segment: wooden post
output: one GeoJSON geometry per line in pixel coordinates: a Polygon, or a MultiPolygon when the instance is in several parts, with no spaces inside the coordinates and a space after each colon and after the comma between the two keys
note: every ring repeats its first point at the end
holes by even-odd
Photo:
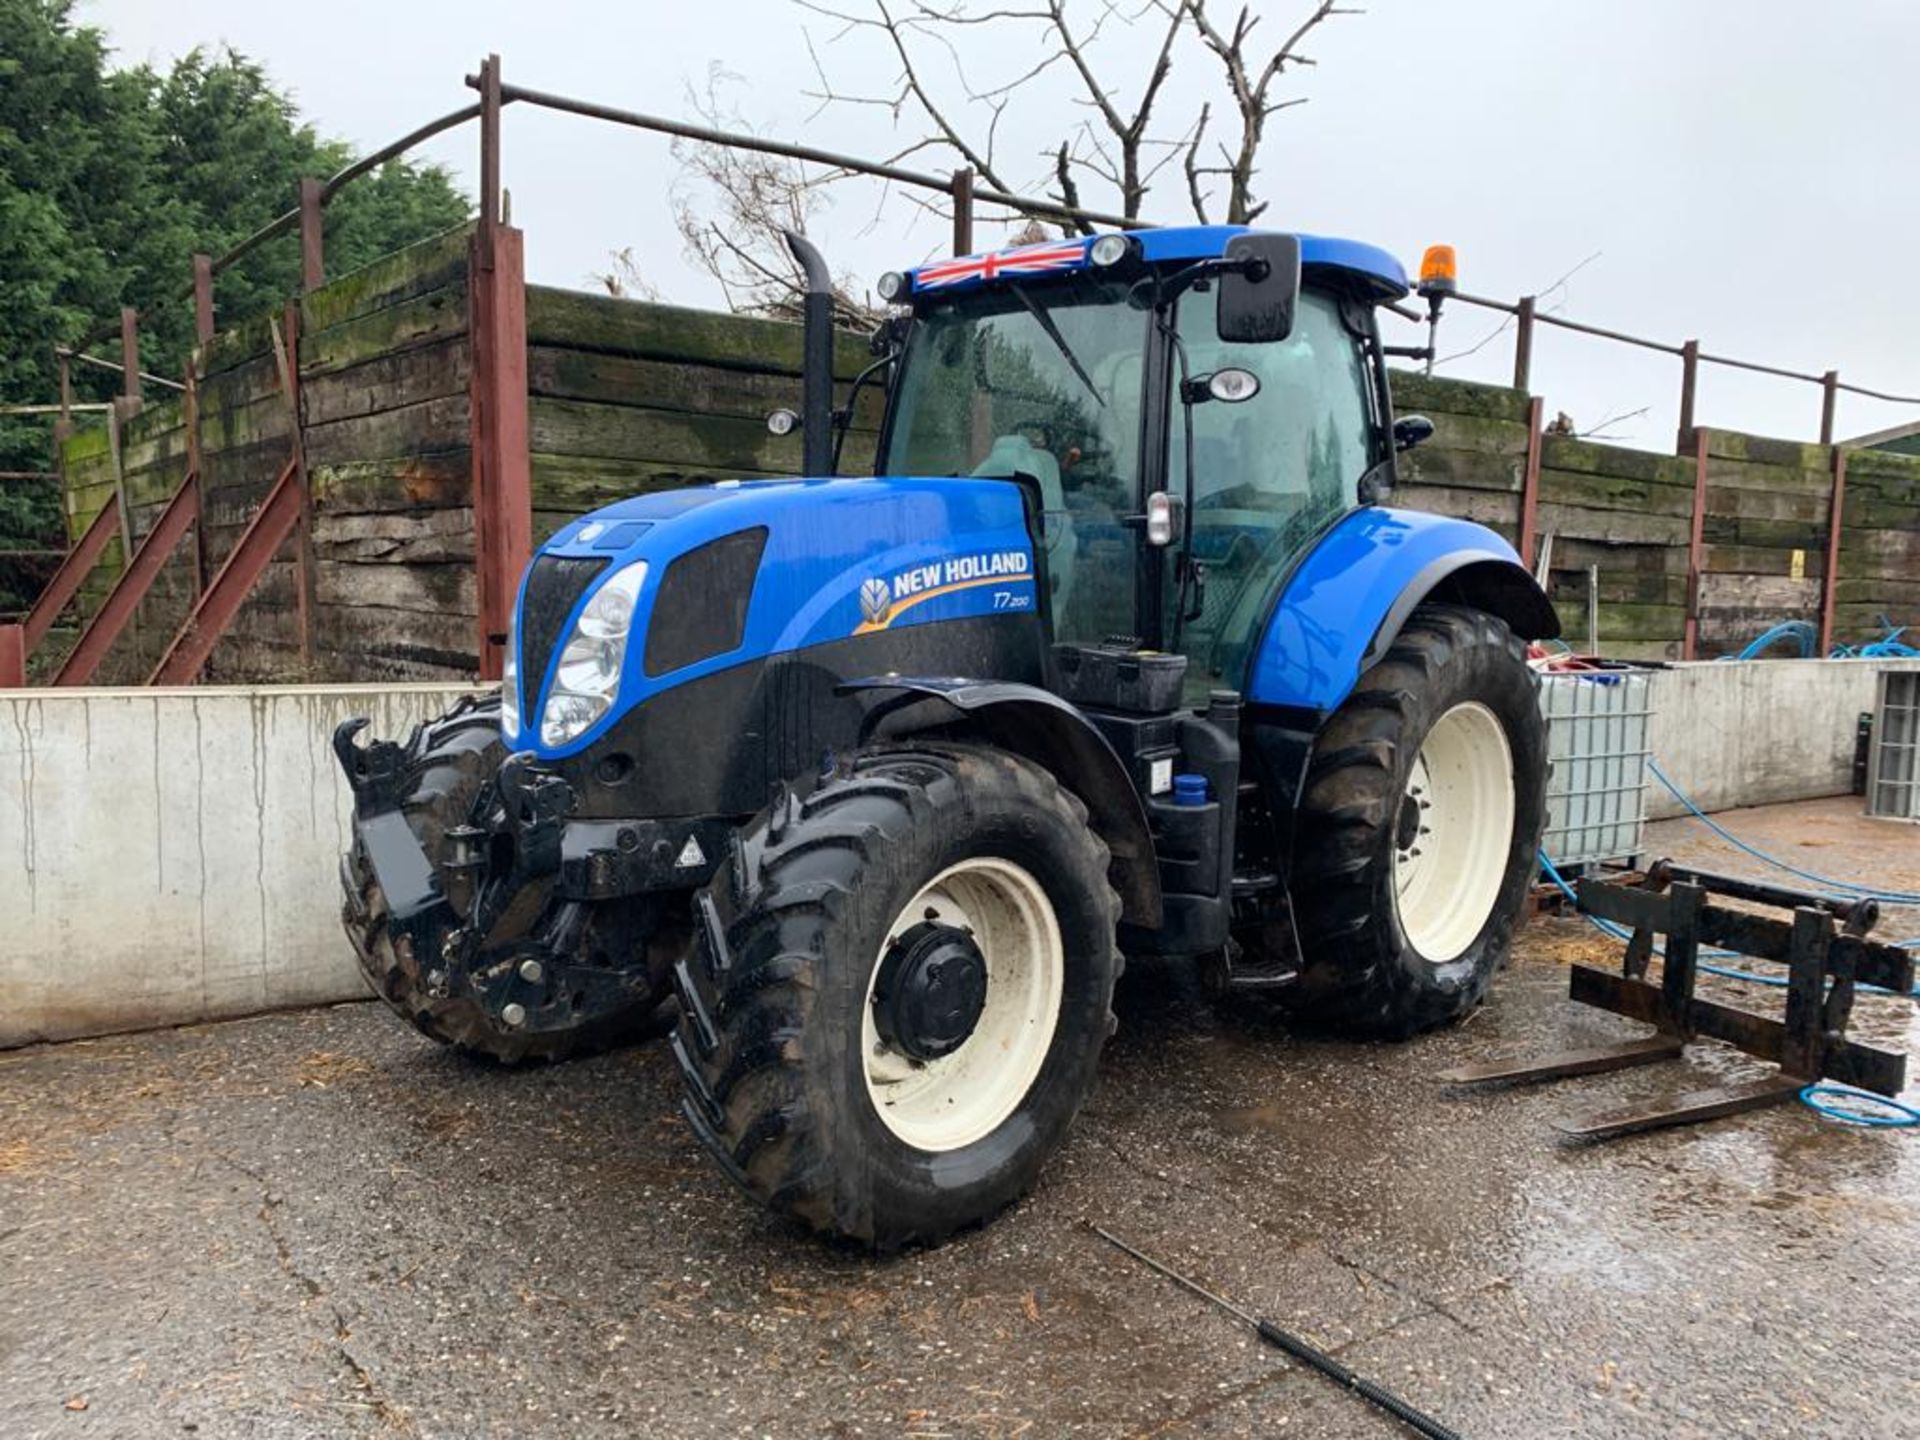
{"type": "Polygon", "coordinates": [[[1707,496],[1708,451],[1710,444],[1710,432],[1702,426],[1692,431],[1692,439],[1696,463],[1690,527],[1685,620],[1682,659],[1690,661],[1697,658],[1701,580],[1704,563],[1704,524],[1707,496]]]}
{"type": "Polygon", "coordinates": [[[953,253],[957,256],[972,254],[974,246],[973,242],[974,172],[969,166],[953,171],[950,186],[953,209],[953,253]]]}
{"type": "Polygon", "coordinates": [[[1513,388],[1525,391],[1529,389],[1536,307],[1536,296],[1524,296],[1518,301],[1513,388]]]}
{"type": "Polygon", "coordinates": [[[325,283],[322,195],[322,181],[312,177],[302,177],[299,183],[299,228],[302,264],[302,292],[315,291],[325,283]]]}
{"type": "Polygon", "coordinates": [[[1837,371],[1829,370],[1822,377],[1823,403],[1819,444],[1833,445],[1836,419],[1839,376],[1837,371]]]}
{"type": "Polygon", "coordinates": [[[211,258],[203,253],[196,253],[192,258],[196,343],[205,344],[214,335],[214,317],[211,258]]]}
{"type": "Polygon", "coordinates": [[[18,624],[2,624],[0,628],[0,689],[24,688],[26,684],[26,670],[25,626],[18,624]]]}
{"type": "Polygon", "coordinates": [[[1530,571],[1534,568],[1538,496],[1544,437],[1544,402],[1542,397],[1534,396],[1530,399],[1528,413],[1528,440],[1523,472],[1517,549],[1523,566],[1530,571]]]}
{"type": "Polygon", "coordinates": [[[299,394],[298,347],[299,308],[297,302],[287,302],[281,323],[269,320],[277,370],[287,412],[289,427],[289,467],[292,475],[293,501],[297,508],[292,531],[296,578],[296,617],[301,660],[305,678],[311,679],[313,658],[312,639],[314,600],[314,561],[311,528],[311,503],[307,485],[299,394]]]}
{"type": "Polygon", "coordinates": [[[1698,340],[1687,340],[1682,347],[1683,370],[1676,454],[1684,454],[1687,441],[1694,436],[1698,370],[1700,349],[1698,340]]]}
{"type": "Polygon", "coordinates": [[[1831,451],[1832,482],[1822,588],[1819,653],[1823,657],[1831,653],[1835,639],[1835,613],[1840,551],[1844,515],[1846,480],[1846,450],[1835,445],[1831,451]]]}
{"type": "Polygon", "coordinates": [[[132,307],[123,307],[121,313],[121,342],[123,377],[123,398],[137,405],[141,398],[138,333],[138,311],[132,307]]]}
{"type": "Polygon", "coordinates": [[[501,225],[494,229],[492,264],[482,261],[483,234],[477,229],[469,283],[470,389],[472,487],[478,615],[478,664],[482,680],[500,679],[512,609],[520,576],[532,553],[531,479],[523,236],[518,230],[501,225]]]}
{"type": "Polygon", "coordinates": [[[72,405],[71,361],[67,351],[60,350],[56,351],[59,386],[59,413],[54,430],[56,461],[60,454],[60,443],[70,436],[73,430],[72,405]]]}

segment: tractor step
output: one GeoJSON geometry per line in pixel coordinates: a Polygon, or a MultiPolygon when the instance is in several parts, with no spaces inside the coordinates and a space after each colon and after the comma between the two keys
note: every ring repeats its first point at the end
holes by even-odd
{"type": "Polygon", "coordinates": [[[1241,872],[1234,875],[1232,881],[1232,893],[1234,900],[1243,899],[1270,892],[1279,888],[1281,883],[1279,875],[1271,872],[1241,872]]]}

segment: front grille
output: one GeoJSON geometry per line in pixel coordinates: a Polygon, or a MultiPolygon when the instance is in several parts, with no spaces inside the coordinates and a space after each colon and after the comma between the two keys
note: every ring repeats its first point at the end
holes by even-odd
{"type": "Polygon", "coordinates": [[[534,560],[525,587],[518,635],[520,647],[520,680],[527,725],[537,726],[538,708],[550,660],[572,608],[609,561],[597,558],[572,558],[543,555],[534,560]]]}

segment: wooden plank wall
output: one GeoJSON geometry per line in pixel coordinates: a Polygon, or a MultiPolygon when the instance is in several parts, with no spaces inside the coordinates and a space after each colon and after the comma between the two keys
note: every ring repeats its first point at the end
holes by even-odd
{"type": "MultiPolygon", "coordinates": [[[[462,678],[473,673],[476,629],[468,463],[467,257],[470,227],[462,227],[383,259],[302,298],[296,311],[301,427],[313,496],[314,600],[310,656],[303,656],[292,545],[271,564],[207,665],[206,679],[233,682],[462,678]]],[[[273,331],[286,332],[285,312],[251,319],[216,335],[201,350],[198,394],[206,563],[211,574],[231,550],[292,454],[292,421],[274,354],[273,331]]],[[[75,434],[63,450],[69,533],[75,539],[124,478],[134,541],[142,539],[187,472],[184,403],[172,398],[150,402],[116,427],[104,420],[75,434]]],[[[194,589],[191,544],[181,544],[97,676],[100,684],[144,681],[191,605],[194,589]]],[[[81,607],[90,616],[123,567],[117,541],[87,583],[81,607]]]]}
{"type": "MultiPolygon", "coordinates": [[[[1623,658],[1679,658],[1684,638],[1695,460],[1549,434],[1543,437],[1536,531],[1554,536],[1549,589],[1570,643],[1586,646],[1588,567],[1598,566],[1600,649],[1623,658]]],[[[1702,658],[1736,652],[1766,628],[1792,618],[1819,624],[1833,453],[1826,447],[1709,429],[1698,650],[1702,658]]],[[[1437,425],[1433,439],[1403,457],[1396,503],[1479,520],[1512,539],[1516,537],[1528,439],[1528,396],[1516,390],[1398,372],[1392,380],[1397,414],[1426,413],[1437,425]]],[[[1850,450],[1834,638],[1844,644],[1877,638],[1882,611],[1896,624],[1920,622],[1920,458],[1850,450]]]]}
{"type": "MultiPolygon", "coordinates": [[[[764,420],[773,408],[800,409],[801,329],[792,324],[529,286],[527,300],[529,390],[536,539],[543,539],[574,515],[623,497],[705,480],[798,474],[801,463],[801,436],[773,437],[764,420]]],[[[870,473],[882,404],[876,386],[865,389],[843,453],[841,473],[870,473]]],[[[834,356],[837,379],[849,382],[872,357],[858,338],[842,337],[834,356]]]]}

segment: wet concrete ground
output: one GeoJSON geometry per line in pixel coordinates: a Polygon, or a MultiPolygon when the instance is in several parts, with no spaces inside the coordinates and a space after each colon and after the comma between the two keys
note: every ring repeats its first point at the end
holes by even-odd
{"type": "MultiPolygon", "coordinates": [[[[675,1117],[676,1083],[660,1046],[542,1071],[503,1074],[459,1062],[368,1005],[0,1054],[0,1436],[135,1436],[1390,1436],[1408,1433],[1092,1237],[1093,1220],[1317,1342],[1471,1437],[1910,1436],[1920,1432],[1920,1132],[1847,1130],[1796,1106],[1595,1147],[1561,1143],[1548,1121],[1574,1105],[1628,1099],[1755,1069],[1701,1048],[1677,1066],[1534,1089],[1448,1095],[1429,1076],[1449,1063],[1626,1034],[1624,1024],[1564,1003],[1566,960],[1609,956],[1577,920],[1534,923],[1490,1005],[1459,1028],[1403,1046],[1362,1045],[1217,1017],[1171,976],[1130,974],[1097,1094],[1037,1192],[990,1227],[932,1251],[879,1262],[827,1248],[759,1215],[729,1190],[675,1117]]],[[[1920,890],[1920,835],[1835,800],[1721,818],[1812,869],[1920,890]]],[[[1920,1049],[1910,1003],[1864,1000],[1861,1036],[1920,1049]]],[[[1658,827],[1651,848],[1737,868],[1728,852],[1679,821],[1658,827]]],[[[1920,911],[1892,913],[1883,933],[1920,936],[1920,911]]]]}

